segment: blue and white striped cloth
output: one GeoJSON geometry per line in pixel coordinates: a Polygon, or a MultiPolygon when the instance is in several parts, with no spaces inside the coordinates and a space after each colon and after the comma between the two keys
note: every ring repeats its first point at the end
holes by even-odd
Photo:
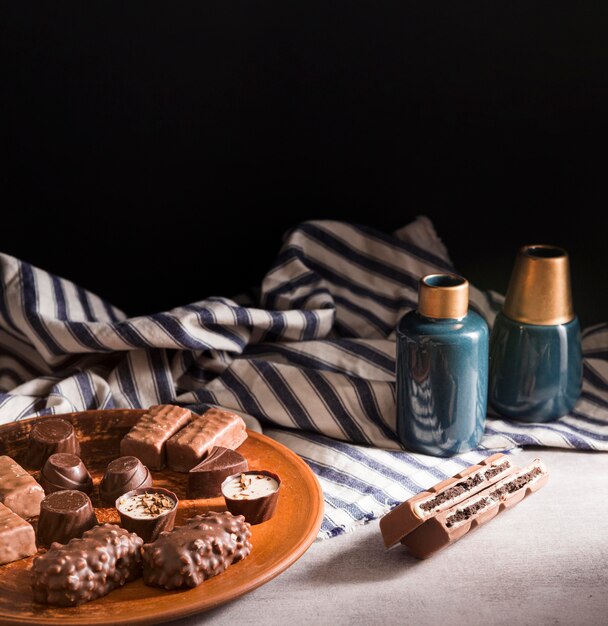
{"type": "MultiPolygon", "coordinates": [[[[429,272],[454,271],[446,250],[428,219],[421,217],[390,236],[361,226],[333,221],[305,222],[287,234],[275,264],[265,277],[255,303],[253,299],[213,297],[165,312],[132,318],[83,288],[7,255],[0,255],[0,424],[28,417],[97,408],[144,407],[158,403],[181,404],[199,412],[211,403],[239,410],[259,418],[266,432],[302,456],[318,476],[325,494],[325,516],[319,537],[332,537],[379,516],[406,498],[498,450],[535,445],[608,451],[608,323],[587,329],[584,334],[584,394],[570,415],[550,424],[526,424],[489,418],[481,449],[454,458],[442,459],[404,452],[395,439],[395,344],[393,330],[399,318],[416,305],[418,279],[429,272]]],[[[501,296],[471,289],[471,306],[491,323],[503,300],[501,296]]]]}

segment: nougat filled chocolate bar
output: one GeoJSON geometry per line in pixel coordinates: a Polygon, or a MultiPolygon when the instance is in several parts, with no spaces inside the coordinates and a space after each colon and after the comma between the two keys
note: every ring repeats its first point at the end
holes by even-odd
{"type": "Polygon", "coordinates": [[[39,515],[41,502],[45,496],[44,490],[28,472],[9,456],[0,456],[0,503],[2,503],[22,518],[27,519],[39,515]]]}

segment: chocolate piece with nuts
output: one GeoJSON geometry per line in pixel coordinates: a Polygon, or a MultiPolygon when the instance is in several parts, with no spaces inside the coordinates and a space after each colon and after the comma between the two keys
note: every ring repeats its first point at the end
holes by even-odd
{"type": "Polygon", "coordinates": [[[228,512],[209,512],[186,521],[185,525],[176,528],[171,532],[163,532],[156,541],[144,545],[142,551],[144,570],[144,582],[149,585],[169,589],[190,588],[198,586],[205,580],[223,572],[231,565],[247,557],[251,553],[250,526],[241,516],[234,516],[228,512]]]}

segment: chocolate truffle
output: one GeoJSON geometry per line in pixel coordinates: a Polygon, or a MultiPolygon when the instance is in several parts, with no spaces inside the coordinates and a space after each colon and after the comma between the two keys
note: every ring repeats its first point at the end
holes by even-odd
{"type": "Polygon", "coordinates": [[[55,453],[48,458],[41,472],[39,481],[47,495],[56,491],[73,489],[90,494],[93,488],[93,482],[90,474],[81,459],[77,456],[73,454],[63,453],[55,453]]]}
{"type": "Polygon", "coordinates": [[[116,507],[120,515],[122,527],[129,531],[137,534],[147,543],[155,540],[161,532],[173,530],[177,510],[178,498],[173,492],[162,488],[140,488],[128,492],[116,499],[116,507]]]}
{"type": "Polygon", "coordinates": [[[0,565],[21,559],[35,554],[37,550],[36,546],[34,529],[31,525],[7,507],[0,503],[0,565]]]}
{"type": "Polygon", "coordinates": [[[26,458],[26,462],[28,466],[34,469],[41,469],[48,457],[57,452],[62,452],[80,455],[80,446],[71,423],[65,420],[57,418],[46,418],[36,423],[29,432],[29,443],[26,458]]]}
{"type": "Polygon", "coordinates": [[[116,459],[109,463],[99,486],[99,493],[103,503],[107,506],[114,506],[117,498],[129,491],[139,488],[152,487],[153,481],[152,476],[148,468],[142,464],[140,460],[133,456],[124,456],[116,459]]]}
{"type": "Polygon", "coordinates": [[[281,482],[277,474],[264,470],[252,470],[224,479],[221,488],[228,510],[235,515],[243,515],[246,521],[251,524],[258,524],[269,520],[274,514],[278,500],[281,482]]]}
{"type": "Polygon", "coordinates": [[[56,542],[65,545],[70,539],[81,537],[84,532],[98,524],[90,498],[84,492],[73,490],[65,490],[52,493],[42,501],[36,536],[38,545],[47,547],[56,542]]]}
{"type": "Polygon", "coordinates": [[[221,484],[229,476],[243,472],[248,469],[248,462],[239,452],[219,446],[214,448],[200,463],[190,470],[188,477],[187,490],[187,499],[211,498],[221,496],[221,484]]]}
{"type": "Polygon", "coordinates": [[[0,501],[18,515],[25,519],[37,516],[40,511],[40,504],[44,497],[44,491],[31,475],[9,456],[0,456],[0,501]]]}

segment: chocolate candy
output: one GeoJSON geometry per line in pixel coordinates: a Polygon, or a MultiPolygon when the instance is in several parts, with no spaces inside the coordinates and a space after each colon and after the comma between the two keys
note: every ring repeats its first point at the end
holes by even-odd
{"type": "Polygon", "coordinates": [[[253,525],[268,521],[275,512],[278,500],[281,481],[277,474],[264,470],[251,470],[227,478],[222,484],[221,488],[228,510],[235,515],[243,515],[246,521],[253,525]]]}
{"type": "Polygon", "coordinates": [[[192,413],[187,409],[172,405],[156,405],[150,407],[121,441],[120,446],[121,455],[138,457],[146,467],[156,470],[162,469],[165,464],[165,444],[167,440],[192,420],[192,413]]]}
{"type": "Polygon", "coordinates": [[[249,556],[252,547],[249,540],[251,535],[250,527],[241,516],[234,516],[228,512],[209,512],[186,521],[185,525],[176,528],[170,532],[162,533],[156,541],[144,545],[142,551],[144,582],[149,585],[169,589],[190,588],[195,587],[207,579],[223,572],[231,565],[249,556]]]}
{"type": "Polygon", "coordinates": [[[452,477],[437,484],[430,489],[420,493],[399,505],[380,519],[380,528],[386,548],[397,543],[405,536],[425,521],[434,515],[455,505],[501,479],[513,469],[512,461],[504,454],[499,453],[489,457],[481,462],[466,469],[452,477]]]}
{"type": "Polygon", "coordinates": [[[217,497],[221,495],[221,484],[229,476],[245,472],[248,468],[247,460],[240,453],[220,446],[214,448],[200,463],[191,469],[188,475],[187,492],[187,498],[193,499],[217,497]]]}
{"type": "Polygon", "coordinates": [[[66,545],[53,544],[48,552],[34,559],[32,571],[32,588],[34,600],[39,603],[61,606],[76,606],[105,595],[111,591],[141,576],[141,548],[143,541],[136,535],[114,525],[103,524],[85,532],[81,539],[73,539],[66,545]]]}
{"type": "Polygon", "coordinates": [[[37,550],[36,546],[34,529],[31,525],[7,507],[0,503],[0,565],[21,559],[35,554],[37,550]]]}
{"type": "Polygon", "coordinates": [[[29,467],[37,469],[42,468],[48,457],[57,452],[62,452],[80,455],[80,446],[71,423],[65,420],[57,418],[46,418],[34,424],[30,431],[29,436],[29,443],[26,456],[26,462],[29,467]]]}
{"type": "Polygon", "coordinates": [[[25,519],[37,516],[40,511],[40,503],[44,497],[44,492],[42,488],[27,471],[22,468],[18,463],[8,456],[0,456],[0,501],[18,515],[25,519]]]}
{"type": "Polygon", "coordinates": [[[423,523],[401,540],[413,556],[423,559],[428,557],[437,551],[453,543],[474,529],[489,521],[501,512],[517,504],[527,496],[544,486],[548,479],[548,472],[541,460],[537,459],[531,464],[520,470],[511,472],[503,479],[457,505],[436,515],[423,523]]]}
{"type": "Polygon", "coordinates": [[[99,490],[100,497],[106,506],[114,506],[117,498],[131,490],[139,488],[152,487],[153,481],[152,476],[148,468],[143,465],[139,459],[133,456],[123,456],[110,462],[100,483],[99,490]]]}
{"type": "Polygon", "coordinates": [[[54,542],[64,544],[73,538],[81,537],[84,532],[97,525],[97,519],[90,499],[84,492],[73,490],[65,490],[51,493],[42,501],[38,523],[36,537],[38,545],[47,547],[54,542]]]}
{"type": "Polygon", "coordinates": [[[161,488],[150,489],[144,488],[130,491],[119,497],[116,501],[116,506],[121,519],[121,526],[129,531],[137,534],[147,543],[155,540],[161,532],[173,530],[177,510],[178,499],[174,492],[161,488]]]}
{"type": "Polygon", "coordinates": [[[234,449],[241,445],[247,437],[246,426],[241,417],[228,411],[213,408],[208,410],[202,416],[196,416],[192,422],[168,440],[166,446],[168,467],[173,470],[186,472],[193,468],[203,457],[208,451],[217,446],[234,449]]]}
{"type": "Polygon", "coordinates": [[[41,471],[39,481],[44,490],[47,495],[54,492],[69,489],[77,490],[89,494],[93,491],[93,482],[90,474],[81,459],[77,456],[73,454],[63,453],[55,453],[48,458],[41,471]]]}

